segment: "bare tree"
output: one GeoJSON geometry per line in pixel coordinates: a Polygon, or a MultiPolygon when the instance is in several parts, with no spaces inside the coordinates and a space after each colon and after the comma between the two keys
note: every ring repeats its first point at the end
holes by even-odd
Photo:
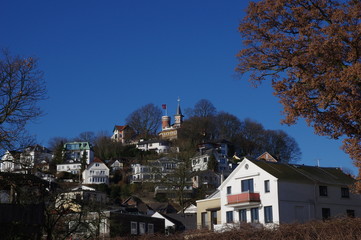
{"type": "Polygon", "coordinates": [[[44,100],[46,97],[46,92],[45,83],[43,80],[43,73],[37,67],[37,59],[30,57],[11,56],[7,50],[3,50],[0,62],[0,148],[5,149],[12,149],[19,144],[19,140],[24,138],[26,124],[30,121],[40,116],[42,112],[37,104],[40,100],[44,100]]]}
{"type": "Polygon", "coordinates": [[[188,116],[191,117],[209,117],[214,116],[217,112],[216,108],[214,106],[209,100],[205,99],[200,99],[195,105],[193,109],[187,109],[186,111],[188,116]]]}
{"type": "Polygon", "coordinates": [[[74,138],[74,141],[83,142],[88,142],[93,145],[94,145],[97,137],[95,133],[91,131],[88,131],[80,133],[77,137],[74,138]]]}
{"type": "Polygon", "coordinates": [[[147,139],[148,138],[156,135],[158,130],[159,130],[161,122],[162,113],[161,109],[153,104],[148,104],[146,105],[141,107],[133,112],[127,117],[126,122],[135,132],[139,138],[143,138],[147,139]]]}

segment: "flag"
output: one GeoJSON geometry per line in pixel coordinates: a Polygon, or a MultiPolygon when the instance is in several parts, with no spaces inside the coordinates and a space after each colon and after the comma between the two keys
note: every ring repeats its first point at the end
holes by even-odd
{"type": "Polygon", "coordinates": [[[162,104],[162,109],[166,109],[166,107],[167,109],[166,104],[162,104]]]}

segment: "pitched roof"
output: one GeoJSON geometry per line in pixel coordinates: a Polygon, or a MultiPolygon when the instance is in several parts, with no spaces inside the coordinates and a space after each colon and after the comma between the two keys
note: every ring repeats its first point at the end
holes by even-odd
{"type": "Polygon", "coordinates": [[[265,152],[262,154],[258,157],[257,156],[257,160],[262,160],[274,162],[278,162],[278,160],[273,157],[270,153],[266,152],[265,152]]]}
{"type": "Polygon", "coordinates": [[[154,211],[165,214],[172,213],[176,213],[177,211],[174,206],[169,203],[150,203],[148,204],[154,211]]]}
{"type": "Polygon", "coordinates": [[[116,129],[119,131],[122,131],[128,127],[128,125],[121,126],[119,125],[115,125],[113,131],[116,129]]]}
{"type": "Polygon", "coordinates": [[[261,160],[249,160],[252,162],[274,176],[281,180],[293,181],[302,182],[315,182],[319,183],[332,184],[342,184],[347,185],[352,184],[355,180],[350,176],[346,174],[341,170],[337,168],[324,167],[310,166],[293,164],[279,163],[272,162],[261,160]]]}
{"type": "Polygon", "coordinates": [[[95,156],[93,162],[100,163],[104,163],[102,160],[96,157],[95,156]]]}
{"type": "Polygon", "coordinates": [[[241,171],[243,171],[243,167],[247,164],[250,163],[254,164],[278,179],[278,181],[283,182],[288,182],[301,183],[312,184],[319,183],[334,185],[349,185],[353,184],[355,180],[349,175],[344,173],[341,169],[336,168],[299,165],[295,164],[291,164],[276,162],[272,162],[261,160],[253,160],[244,158],[237,167],[224,181],[217,189],[221,189],[232,179],[241,171]]]}

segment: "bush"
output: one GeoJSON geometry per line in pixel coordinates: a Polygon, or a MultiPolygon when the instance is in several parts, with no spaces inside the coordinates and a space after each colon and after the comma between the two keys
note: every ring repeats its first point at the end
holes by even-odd
{"type": "MultiPolygon", "coordinates": [[[[170,239],[175,240],[181,239],[194,240],[216,239],[229,240],[234,240],[238,239],[243,240],[303,240],[338,240],[361,239],[361,218],[336,218],[325,221],[314,221],[302,224],[282,224],[273,228],[257,227],[250,224],[241,224],[239,227],[220,233],[202,230],[182,233],[169,236],[161,235],[146,235],[140,236],[135,239],[149,240],[147,239],[168,240],[170,239]]],[[[119,239],[127,239],[125,238],[116,238],[119,239]]]]}

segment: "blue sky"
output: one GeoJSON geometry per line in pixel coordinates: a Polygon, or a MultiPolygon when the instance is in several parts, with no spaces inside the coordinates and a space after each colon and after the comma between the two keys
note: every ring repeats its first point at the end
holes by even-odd
{"type": "Polygon", "coordinates": [[[282,129],[297,140],[302,152],[302,164],[326,166],[347,168],[356,173],[350,158],[340,150],[341,142],[314,135],[312,127],[307,127],[303,120],[292,126],[280,125],[282,107],[272,93],[272,89],[267,82],[257,88],[252,88],[247,81],[247,76],[237,76],[234,71],[237,62],[235,55],[242,47],[242,41],[237,30],[238,23],[244,15],[248,1],[237,0],[153,0],[78,0],[74,1],[24,0],[1,0],[0,5],[0,27],[1,31],[0,48],[7,48],[14,54],[39,57],[39,68],[45,72],[49,99],[40,103],[46,115],[29,125],[29,131],[36,136],[39,144],[47,145],[51,137],[74,137],[85,131],[104,131],[111,132],[115,124],[123,125],[127,116],[136,109],[149,103],[157,105],[167,104],[169,116],[175,113],[178,97],[180,97],[182,110],[191,107],[200,99],[209,99],[216,108],[233,114],[241,119],[250,118],[261,123],[268,129],[282,129]]]}

